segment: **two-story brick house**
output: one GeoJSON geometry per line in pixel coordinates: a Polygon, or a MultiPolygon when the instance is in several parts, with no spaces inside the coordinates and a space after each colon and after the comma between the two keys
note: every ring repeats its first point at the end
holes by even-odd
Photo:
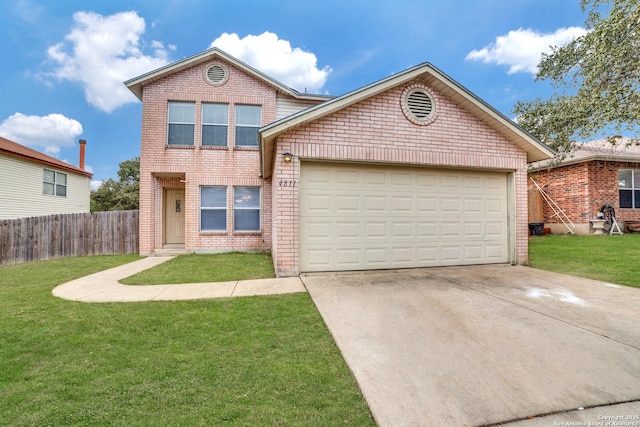
{"type": "Polygon", "coordinates": [[[149,254],[166,247],[184,247],[185,252],[271,250],[278,276],[294,275],[300,272],[494,263],[525,263],[527,259],[527,163],[552,157],[550,149],[430,64],[422,64],[336,98],[298,93],[244,63],[215,48],[125,82],[143,103],[140,178],[140,254],[149,254]]]}

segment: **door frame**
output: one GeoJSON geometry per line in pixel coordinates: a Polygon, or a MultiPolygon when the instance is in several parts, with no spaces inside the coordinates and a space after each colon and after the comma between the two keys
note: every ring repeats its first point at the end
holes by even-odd
{"type": "Polygon", "coordinates": [[[165,188],[163,192],[163,236],[162,240],[164,245],[184,245],[186,232],[185,227],[185,188],[165,188]],[[170,221],[169,220],[169,215],[167,214],[169,207],[169,198],[168,194],[171,192],[178,192],[182,194],[180,210],[181,210],[183,226],[182,241],[180,242],[168,242],[168,233],[170,221]]]}

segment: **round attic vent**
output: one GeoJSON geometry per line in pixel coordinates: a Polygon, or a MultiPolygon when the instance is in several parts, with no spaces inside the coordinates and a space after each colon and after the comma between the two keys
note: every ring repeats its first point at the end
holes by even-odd
{"type": "Polygon", "coordinates": [[[226,67],[219,64],[212,64],[206,68],[205,73],[205,77],[207,81],[211,84],[216,85],[222,85],[227,81],[228,77],[228,73],[226,67]]]}
{"type": "Polygon", "coordinates": [[[406,118],[415,124],[420,125],[426,125],[434,121],[436,116],[435,105],[435,101],[433,96],[423,84],[415,84],[406,88],[402,93],[401,102],[403,112],[406,118]]]}

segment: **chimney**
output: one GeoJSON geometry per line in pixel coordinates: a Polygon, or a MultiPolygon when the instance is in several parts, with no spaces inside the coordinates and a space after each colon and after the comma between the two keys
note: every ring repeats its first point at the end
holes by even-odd
{"type": "Polygon", "coordinates": [[[79,164],[79,168],[83,170],[85,169],[85,158],[86,140],[82,139],[79,140],[80,151],[79,164]]]}

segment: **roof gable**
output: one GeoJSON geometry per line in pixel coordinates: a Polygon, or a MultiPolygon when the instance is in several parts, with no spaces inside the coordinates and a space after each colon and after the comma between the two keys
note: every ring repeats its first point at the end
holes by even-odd
{"type": "Polygon", "coordinates": [[[14,142],[0,136],[0,154],[4,154],[13,157],[40,164],[47,166],[54,167],[91,178],[93,174],[62,161],[14,142]]]}
{"type": "Polygon", "coordinates": [[[157,69],[124,82],[128,89],[135,94],[138,99],[142,100],[143,87],[149,84],[184,70],[215,59],[219,59],[230,63],[274,88],[279,92],[286,94],[294,98],[323,101],[331,98],[324,95],[301,93],[283,84],[217,48],[212,48],[200,53],[157,69]]]}
{"type": "Polygon", "coordinates": [[[421,79],[462,108],[466,110],[511,141],[526,153],[528,162],[538,161],[551,158],[554,154],[553,150],[514,122],[499,112],[429,63],[425,63],[409,69],[310,108],[261,128],[260,135],[261,168],[263,177],[269,177],[271,173],[271,160],[273,156],[275,141],[278,135],[291,129],[343,109],[363,100],[379,94],[389,89],[416,79],[421,79]]]}

